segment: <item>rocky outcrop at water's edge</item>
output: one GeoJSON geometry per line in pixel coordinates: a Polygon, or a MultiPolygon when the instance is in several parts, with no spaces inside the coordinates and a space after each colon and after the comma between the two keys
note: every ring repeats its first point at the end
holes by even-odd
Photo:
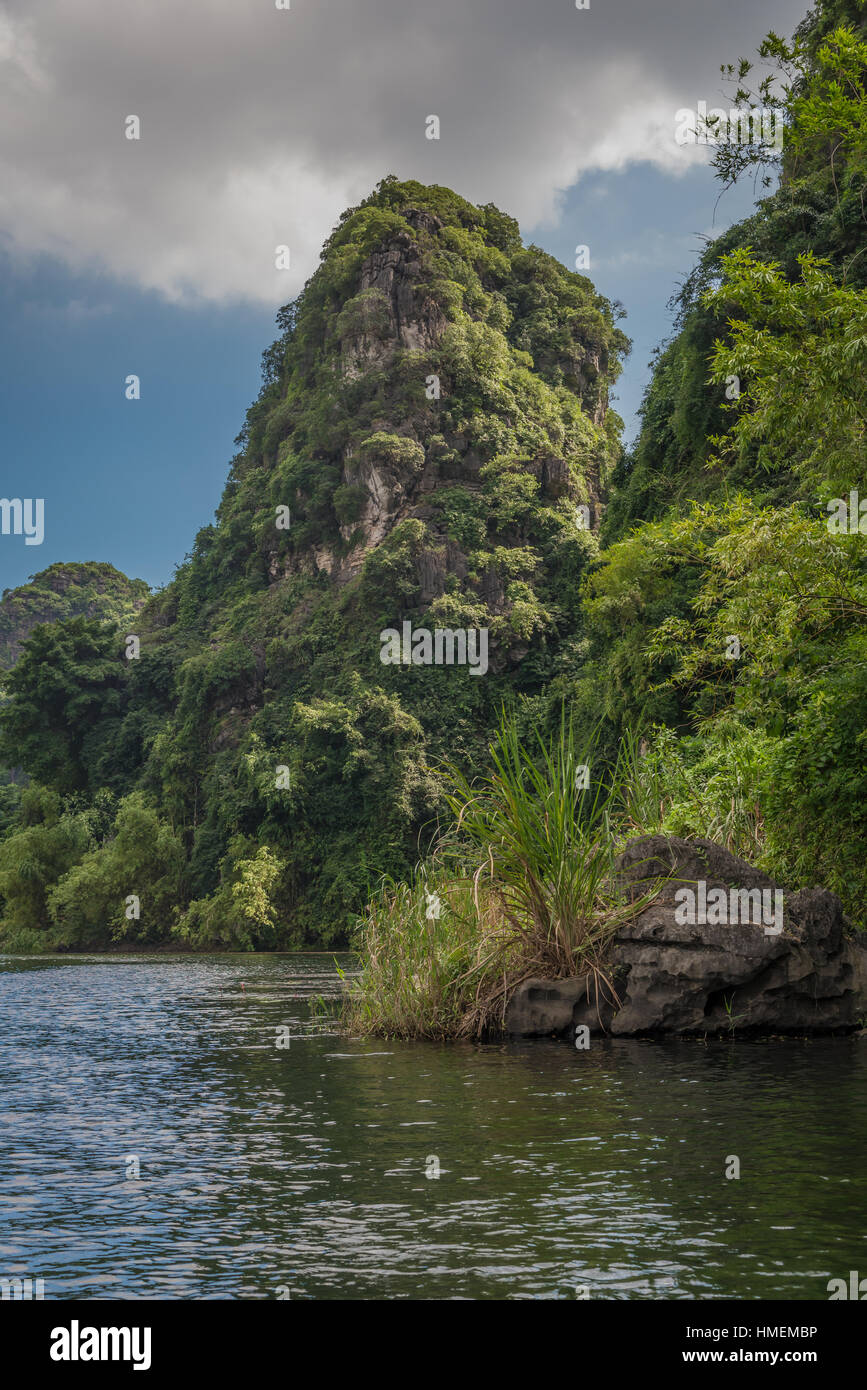
{"type": "Polygon", "coordinates": [[[656,835],[634,840],[616,861],[623,888],[639,909],[633,919],[618,929],[610,943],[606,973],[615,991],[597,990],[586,979],[526,981],[514,994],[506,1015],[506,1031],[523,1036],[573,1035],[577,1025],[614,1035],[768,1033],[794,1035],[855,1032],[867,1013],[867,946],[850,933],[838,897],[823,888],[784,891],[766,875],[713,842],[698,840],[693,842],[656,835]]]}

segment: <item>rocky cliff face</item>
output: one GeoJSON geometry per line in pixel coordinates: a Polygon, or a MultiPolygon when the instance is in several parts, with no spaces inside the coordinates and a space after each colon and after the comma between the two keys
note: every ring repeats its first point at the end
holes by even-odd
{"type": "MultiPolygon", "coordinates": [[[[357,519],[340,525],[341,539],[351,548],[338,564],[328,551],[317,551],[317,566],[327,568],[342,584],[358,573],[368,552],[404,518],[419,518],[443,546],[419,552],[417,566],[422,604],[444,593],[448,574],[463,582],[468,576],[468,556],[436,528],[436,493],[439,487],[458,484],[478,495],[485,489],[480,474],[484,455],[474,446],[471,423],[442,435],[424,427],[433,422],[392,415],[377,422],[392,439],[406,439],[407,445],[397,452],[384,443],[345,447],[341,462],[341,485],[359,492],[357,519]]],[[[340,341],[340,370],[348,381],[363,379],[367,374],[397,371],[402,353],[414,354],[435,366],[445,354],[450,319],[424,276],[424,259],[416,236],[402,230],[364,260],[352,304],[356,312],[340,341]]],[[[590,530],[598,523],[607,449],[601,439],[596,457],[590,457],[581,476],[574,476],[567,456],[533,454],[522,460],[526,475],[538,484],[541,497],[586,504],[590,530]]],[[[607,372],[609,360],[576,338],[560,367],[582,397],[582,404],[595,428],[603,428],[607,411],[607,390],[590,390],[607,372]]],[[[416,207],[405,207],[401,213],[410,227],[434,243],[445,228],[441,219],[416,207]]],[[[492,574],[486,575],[484,596],[502,613],[506,596],[492,574]]],[[[435,372],[428,391],[448,392],[451,383],[435,372]]]]}

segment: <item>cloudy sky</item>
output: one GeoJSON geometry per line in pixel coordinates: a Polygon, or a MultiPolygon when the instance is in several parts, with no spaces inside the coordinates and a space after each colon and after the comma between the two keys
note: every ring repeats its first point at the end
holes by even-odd
{"type": "Polygon", "coordinates": [[[750,209],[752,189],[735,189],[720,201],[704,150],[675,142],[675,111],[722,100],[719,64],[752,52],[768,28],[789,35],[804,14],[805,0],[594,0],[582,11],[570,0],[292,0],[288,10],[269,0],[73,0],[10,0],[0,4],[0,407],[3,422],[1,496],[45,497],[45,541],[27,548],[22,537],[0,536],[0,586],[14,585],[57,559],[105,559],[153,584],[164,583],[214,510],[247,404],[258,391],[258,356],[271,339],[274,308],[295,295],[318,263],[319,247],[342,210],[363,198],[386,172],[449,185],[476,203],[492,201],[519,219],[524,234],[571,265],[577,243],[590,245],[590,274],[603,292],[624,302],[635,347],[616,402],[632,435],[651,350],[669,331],[668,300],[702,242],[750,209]],[[129,372],[141,376],[142,400],[126,402],[122,385],[129,372]],[[276,245],[291,247],[291,269],[275,270],[276,245]],[[439,115],[441,139],[425,139],[426,117],[439,115]],[[130,115],[140,117],[141,139],[124,138],[130,115]]]}

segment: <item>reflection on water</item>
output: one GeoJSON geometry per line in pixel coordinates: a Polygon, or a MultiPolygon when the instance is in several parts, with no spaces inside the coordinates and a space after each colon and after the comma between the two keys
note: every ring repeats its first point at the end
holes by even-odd
{"type": "Polygon", "coordinates": [[[865,1172],[867,1042],[853,1039],[721,1043],[595,1040],[587,1053],[556,1042],[447,1046],[347,1040],[309,1010],[310,996],[335,993],[337,980],[331,956],[280,956],[0,958],[0,1111],[0,1276],[44,1277],[46,1298],[573,1298],[586,1285],[591,1298],[827,1298],[827,1279],[867,1270],[867,1178],[865,1172]],[[740,1158],[741,1179],[726,1180],[726,1162],[740,1158]]]}

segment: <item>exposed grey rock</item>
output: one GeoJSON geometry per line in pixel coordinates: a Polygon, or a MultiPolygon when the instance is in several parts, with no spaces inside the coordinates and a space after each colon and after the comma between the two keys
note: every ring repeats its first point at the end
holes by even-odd
{"type": "MultiPolygon", "coordinates": [[[[361,274],[360,294],[376,290],[376,299],[371,300],[374,318],[368,328],[343,345],[344,371],[349,375],[357,375],[359,368],[385,363],[399,347],[414,350],[425,350],[438,341],[446,324],[442,311],[426,289],[420,277],[421,266],[417,244],[409,234],[402,232],[395,235],[385,246],[374,251],[365,261],[361,274]],[[385,311],[386,320],[383,326],[376,309],[385,311]]],[[[436,217],[422,210],[404,210],[404,216],[418,230],[434,231],[442,225],[436,217]]]]}
{"type": "Polygon", "coordinates": [[[621,885],[635,903],[650,891],[656,895],[611,940],[609,975],[615,986],[618,1000],[575,992],[571,1020],[558,1026],[571,981],[547,982],[550,991],[556,983],[562,1003],[558,1013],[538,991],[546,982],[530,981],[517,992],[507,1014],[507,1029],[530,1036],[541,1032],[568,1031],[581,1024],[617,1035],[644,1033],[707,1034],[747,1031],[787,1034],[854,1031],[867,1013],[867,949],[849,933],[839,898],[825,889],[782,890],[782,929],[777,933],[761,921],[682,921],[677,890],[704,884],[707,894],[721,888],[730,902],[732,890],[767,890],[771,897],[779,887],[769,877],[712,842],[650,836],[631,842],[617,862],[621,885]]]}
{"type": "Polygon", "coordinates": [[[570,1029],[576,1007],[584,997],[586,985],[585,978],[561,980],[533,979],[526,981],[512,997],[506,1014],[506,1030],[513,1034],[525,1036],[547,1036],[570,1029]]]}

